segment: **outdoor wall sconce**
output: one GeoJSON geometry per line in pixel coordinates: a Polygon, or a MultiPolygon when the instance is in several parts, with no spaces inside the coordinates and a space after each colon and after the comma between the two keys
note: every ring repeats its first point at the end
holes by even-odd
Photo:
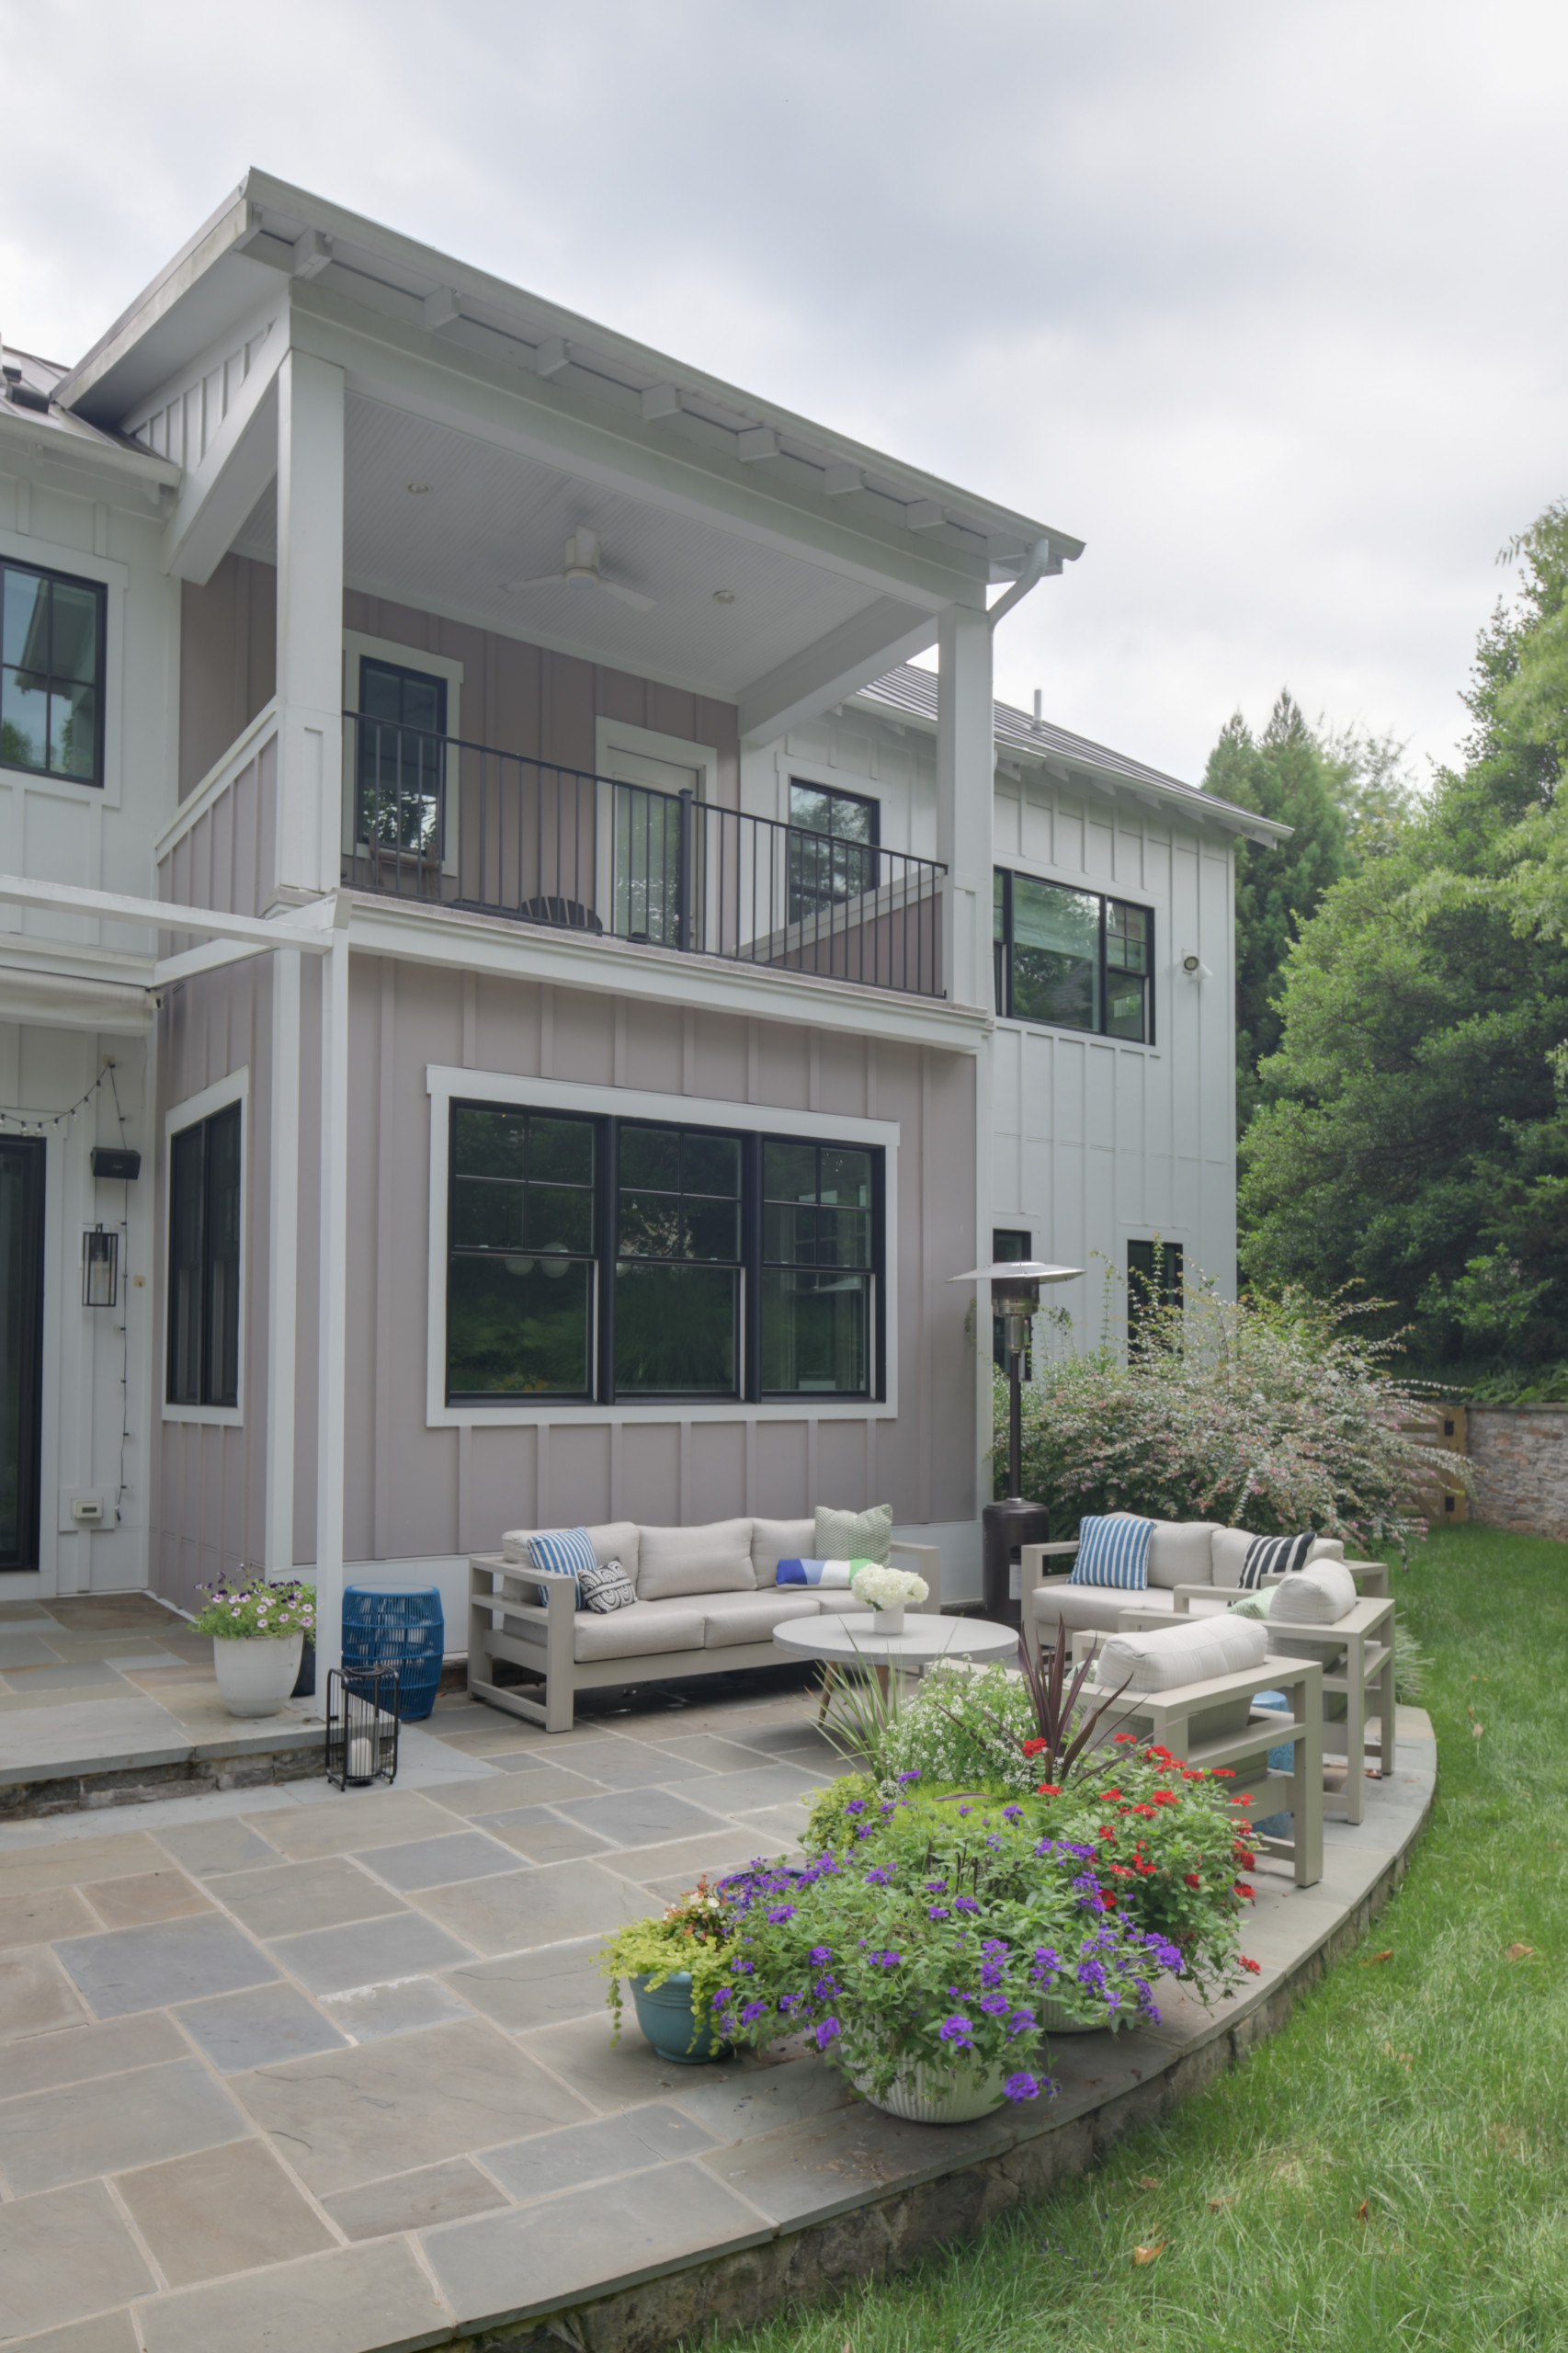
{"type": "Polygon", "coordinates": [[[117,1231],[107,1231],[100,1225],[83,1233],[83,1305],[91,1308],[113,1308],[118,1301],[119,1234],[117,1231]]]}
{"type": "Polygon", "coordinates": [[[393,1668],[378,1667],[367,1669],[331,1670],[328,1677],[325,1748],[327,1779],[342,1790],[395,1779],[398,1759],[399,1702],[398,1675],[393,1668]]]}

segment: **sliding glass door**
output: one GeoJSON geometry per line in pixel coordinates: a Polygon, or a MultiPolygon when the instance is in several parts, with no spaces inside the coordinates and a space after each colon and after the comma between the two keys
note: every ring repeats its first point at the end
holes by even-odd
{"type": "Polygon", "coordinates": [[[41,1332],[45,1143],[40,1139],[0,1138],[0,1573],[38,1567],[41,1374],[41,1332]]]}

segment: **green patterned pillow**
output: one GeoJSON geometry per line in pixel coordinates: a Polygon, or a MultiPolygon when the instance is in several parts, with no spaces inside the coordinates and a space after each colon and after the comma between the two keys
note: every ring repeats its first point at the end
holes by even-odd
{"type": "Polygon", "coordinates": [[[876,1506],[861,1513],[816,1506],[814,1548],[815,1557],[835,1560],[850,1559],[885,1565],[888,1562],[892,1526],[892,1504],[876,1506]]]}

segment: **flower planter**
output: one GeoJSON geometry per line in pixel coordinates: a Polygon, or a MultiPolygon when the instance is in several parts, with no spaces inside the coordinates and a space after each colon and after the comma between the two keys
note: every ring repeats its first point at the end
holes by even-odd
{"type": "Polygon", "coordinates": [[[267,1718],[281,1713],[300,1670],[304,1636],[301,1631],[280,1637],[213,1637],[214,1666],[219,1689],[230,1714],[236,1718],[267,1718]]]}
{"type": "Polygon", "coordinates": [[[890,2087],[881,2093],[873,2092],[864,2079],[851,2077],[869,2104],[899,2119],[930,2124],[949,2124],[975,2120],[996,2111],[1006,2104],[1004,2068],[931,2067],[917,2063],[903,2067],[890,2087]]]}
{"type": "Polygon", "coordinates": [[[904,1629],[904,1605],[901,1603],[873,1609],[873,1632],[879,1638],[903,1635],[904,1629]]]}
{"type": "Polygon", "coordinates": [[[640,2027],[660,2057],[675,2064],[699,2064],[729,2057],[733,2050],[710,2021],[703,2032],[698,2035],[691,1997],[692,1980],[688,1972],[674,1972],[656,1986],[650,1986],[647,1973],[629,1979],[640,2027]]]}

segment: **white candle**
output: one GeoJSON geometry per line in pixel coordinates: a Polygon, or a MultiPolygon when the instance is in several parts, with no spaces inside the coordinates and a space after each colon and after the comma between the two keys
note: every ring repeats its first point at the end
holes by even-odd
{"type": "Polygon", "coordinates": [[[369,1780],[373,1772],[373,1744],[369,1736],[361,1735],[351,1739],[348,1744],[347,1778],[358,1780],[369,1780]]]}

